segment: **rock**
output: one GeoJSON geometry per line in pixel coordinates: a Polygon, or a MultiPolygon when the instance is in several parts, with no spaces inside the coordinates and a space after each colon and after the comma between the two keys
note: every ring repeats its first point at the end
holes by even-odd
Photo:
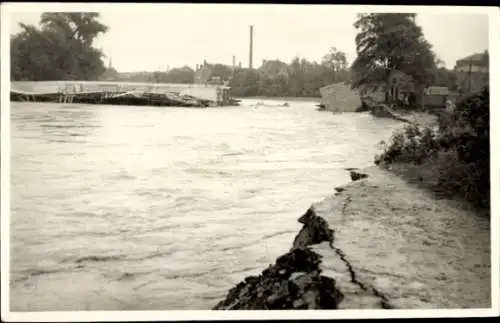
{"type": "Polygon", "coordinates": [[[297,287],[299,290],[303,290],[307,289],[307,287],[313,283],[313,281],[311,275],[306,274],[302,274],[293,280],[292,281],[297,287]]]}
{"type": "Polygon", "coordinates": [[[350,174],[352,182],[353,181],[355,181],[366,178],[369,176],[367,174],[361,173],[355,171],[351,171],[350,174]]]}
{"type": "Polygon", "coordinates": [[[290,273],[297,271],[310,272],[318,269],[318,266],[321,261],[321,255],[318,254],[306,248],[300,248],[296,249],[293,249],[289,252],[277,258],[276,262],[276,266],[280,268],[288,268],[290,273]]]}
{"type": "Polygon", "coordinates": [[[310,221],[310,219],[316,216],[316,214],[313,208],[313,206],[311,206],[298,220],[299,223],[305,224],[310,221]]]}
{"type": "Polygon", "coordinates": [[[328,242],[333,243],[334,239],[334,231],[330,229],[327,222],[322,218],[316,215],[313,208],[311,206],[303,216],[298,219],[298,222],[304,224],[298,235],[295,238],[293,244],[292,249],[297,248],[303,248],[310,245],[314,244],[318,244],[325,241],[330,241],[328,242]]]}
{"type": "Polygon", "coordinates": [[[303,274],[307,274],[304,272],[295,272],[290,276],[290,280],[292,280],[292,281],[299,277],[300,276],[305,275],[303,274]]]}
{"type": "Polygon", "coordinates": [[[319,309],[318,303],[320,303],[316,300],[320,297],[319,296],[316,292],[312,290],[308,290],[302,297],[306,304],[308,309],[319,309]]]}
{"type": "Polygon", "coordinates": [[[218,303],[213,309],[217,310],[282,309],[337,309],[344,296],[336,287],[336,283],[333,278],[322,276],[320,266],[322,256],[307,247],[311,245],[327,241],[333,244],[334,238],[334,231],[330,229],[327,222],[315,213],[312,206],[297,220],[304,225],[294,241],[293,246],[289,252],[277,258],[275,264],[268,267],[258,276],[249,276],[230,290],[225,299],[218,303]]]}
{"type": "Polygon", "coordinates": [[[339,193],[345,191],[345,188],[341,187],[336,187],[334,188],[336,191],[337,192],[339,193]]]}
{"type": "Polygon", "coordinates": [[[320,284],[322,287],[320,291],[319,300],[319,305],[321,309],[337,309],[339,303],[343,300],[344,296],[336,287],[336,282],[332,278],[324,276],[320,276],[320,284]]]}
{"type": "Polygon", "coordinates": [[[320,255],[307,248],[305,249],[294,249],[278,258],[275,264],[266,269],[260,276],[250,276],[230,290],[225,300],[218,303],[213,309],[218,310],[257,309],[321,309],[323,305],[330,309],[338,308],[338,304],[343,300],[343,294],[335,288],[335,280],[328,277],[320,276],[321,271],[319,267],[321,260],[320,255]],[[292,280],[292,274],[287,273],[295,273],[292,280]]]}
{"type": "Polygon", "coordinates": [[[258,282],[258,277],[254,276],[250,276],[245,278],[245,282],[248,284],[254,284],[258,282]]]}
{"type": "Polygon", "coordinates": [[[293,306],[295,309],[299,309],[304,307],[305,305],[305,303],[303,299],[301,298],[299,299],[298,299],[293,302],[293,306]]]}

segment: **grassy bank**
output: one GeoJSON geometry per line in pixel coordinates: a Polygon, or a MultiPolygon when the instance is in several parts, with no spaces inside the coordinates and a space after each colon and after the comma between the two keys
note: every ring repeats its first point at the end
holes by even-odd
{"type": "Polygon", "coordinates": [[[485,89],[479,93],[470,96],[457,103],[456,108],[453,112],[442,112],[437,118],[437,125],[409,124],[392,136],[388,143],[383,143],[384,147],[383,153],[376,158],[376,163],[411,181],[416,182],[440,196],[449,198],[458,197],[471,203],[482,210],[489,210],[490,202],[490,190],[489,114],[489,88],[485,89]]]}

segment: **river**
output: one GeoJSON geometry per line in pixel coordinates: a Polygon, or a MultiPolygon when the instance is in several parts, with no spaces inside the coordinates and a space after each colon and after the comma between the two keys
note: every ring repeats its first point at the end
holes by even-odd
{"type": "Polygon", "coordinates": [[[259,273],[289,249],[301,226],[296,220],[311,204],[334,192],[334,187],[350,181],[346,167],[364,167],[372,163],[379,141],[388,139],[399,123],[389,119],[378,119],[366,114],[337,114],[316,111],[313,102],[291,102],[290,107],[277,107],[282,101],[266,101],[267,106],[253,106],[258,101],[244,100],[243,106],[208,109],[18,103],[11,103],[11,226],[10,301],[12,311],[211,309],[236,284],[246,276],[259,273]]]}

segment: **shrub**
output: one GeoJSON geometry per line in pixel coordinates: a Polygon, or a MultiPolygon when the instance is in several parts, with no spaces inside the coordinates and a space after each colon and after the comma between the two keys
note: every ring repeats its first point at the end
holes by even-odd
{"type": "Polygon", "coordinates": [[[421,129],[417,126],[412,124],[406,126],[401,130],[395,132],[388,143],[384,145],[382,154],[376,157],[375,164],[405,163],[418,164],[426,163],[426,167],[435,167],[438,175],[436,189],[448,195],[458,195],[478,206],[490,208],[490,170],[489,127],[489,89],[485,87],[483,91],[465,98],[458,103],[454,112],[450,113],[442,112],[439,117],[439,126],[437,132],[428,128],[421,129]]]}
{"type": "Polygon", "coordinates": [[[421,164],[425,159],[434,156],[437,152],[439,148],[435,133],[432,129],[426,128],[420,129],[416,124],[408,124],[403,129],[395,131],[388,144],[382,143],[384,152],[381,155],[376,157],[376,162],[377,164],[381,162],[388,164],[398,162],[421,164]]]}

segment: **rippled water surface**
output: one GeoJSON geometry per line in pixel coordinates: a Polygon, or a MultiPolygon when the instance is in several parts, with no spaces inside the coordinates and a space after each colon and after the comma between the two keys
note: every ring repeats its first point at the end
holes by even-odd
{"type": "Polygon", "coordinates": [[[237,283],[250,274],[258,274],[289,248],[301,225],[295,220],[314,202],[333,192],[334,187],[349,180],[345,167],[364,167],[371,163],[379,141],[387,139],[399,124],[391,120],[376,119],[366,114],[335,114],[315,111],[314,102],[293,102],[290,107],[277,107],[278,101],[266,101],[267,106],[254,107],[250,99],[239,107],[205,109],[12,103],[11,178],[11,310],[127,310],[210,309],[237,283]]]}

